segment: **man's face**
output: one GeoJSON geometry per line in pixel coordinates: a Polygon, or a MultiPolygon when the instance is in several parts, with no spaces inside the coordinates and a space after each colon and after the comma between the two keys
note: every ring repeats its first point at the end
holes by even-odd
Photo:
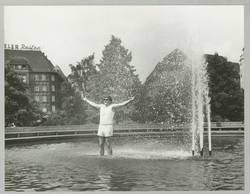
{"type": "Polygon", "coordinates": [[[110,105],[111,103],[111,102],[108,98],[104,98],[104,104],[106,105],[110,105]]]}

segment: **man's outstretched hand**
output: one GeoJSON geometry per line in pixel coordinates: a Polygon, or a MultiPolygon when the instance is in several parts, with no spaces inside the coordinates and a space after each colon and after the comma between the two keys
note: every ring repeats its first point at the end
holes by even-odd
{"type": "Polygon", "coordinates": [[[132,97],[131,96],[130,101],[132,101],[136,98],[134,97],[132,97]]]}
{"type": "Polygon", "coordinates": [[[85,96],[83,91],[81,91],[80,95],[81,93],[81,98],[85,101],[86,100],[86,96],[85,96]]]}

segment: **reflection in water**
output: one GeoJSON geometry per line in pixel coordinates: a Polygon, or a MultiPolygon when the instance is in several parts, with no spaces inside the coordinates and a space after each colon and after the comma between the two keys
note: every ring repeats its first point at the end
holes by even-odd
{"type": "Polygon", "coordinates": [[[192,157],[190,151],[185,148],[185,146],[176,148],[176,144],[180,145],[180,140],[164,138],[145,138],[131,137],[129,138],[120,138],[114,139],[114,156],[111,157],[107,156],[101,157],[97,155],[98,149],[95,139],[85,139],[72,142],[40,144],[32,145],[6,146],[5,161],[5,191],[83,191],[100,190],[133,191],[167,190],[171,191],[176,190],[244,190],[244,159],[243,138],[219,137],[213,139],[213,156],[208,158],[206,149],[204,158],[192,157]]]}
{"type": "Polygon", "coordinates": [[[105,179],[106,177],[106,182],[108,187],[109,188],[105,190],[120,190],[127,191],[132,190],[132,189],[136,184],[136,175],[134,171],[129,168],[129,162],[124,165],[124,162],[120,163],[113,160],[99,160],[98,163],[99,170],[98,172],[98,176],[105,179]]]}

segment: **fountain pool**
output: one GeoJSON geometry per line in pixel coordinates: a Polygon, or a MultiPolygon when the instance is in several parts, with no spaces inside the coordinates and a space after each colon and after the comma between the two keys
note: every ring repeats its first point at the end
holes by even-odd
{"type": "Polygon", "coordinates": [[[138,137],[114,137],[113,142],[114,155],[111,157],[106,156],[102,157],[98,156],[97,138],[71,140],[54,142],[42,142],[34,144],[6,145],[5,158],[5,191],[83,191],[102,190],[125,191],[172,191],[177,190],[181,191],[192,190],[244,190],[244,137],[213,137],[213,155],[208,157],[207,143],[205,139],[204,144],[204,153],[203,157],[197,156],[192,157],[190,146],[179,147],[185,139],[176,137],[170,139],[163,137],[138,137]]]}

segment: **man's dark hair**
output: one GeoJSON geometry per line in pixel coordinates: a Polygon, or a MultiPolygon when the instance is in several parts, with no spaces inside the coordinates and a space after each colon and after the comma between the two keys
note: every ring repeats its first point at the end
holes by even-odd
{"type": "Polygon", "coordinates": [[[104,100],[106,100],[106,99],[111,102],[112,102],[112,97],[111,96],[108,96],[104,97],[104,100]]]}

